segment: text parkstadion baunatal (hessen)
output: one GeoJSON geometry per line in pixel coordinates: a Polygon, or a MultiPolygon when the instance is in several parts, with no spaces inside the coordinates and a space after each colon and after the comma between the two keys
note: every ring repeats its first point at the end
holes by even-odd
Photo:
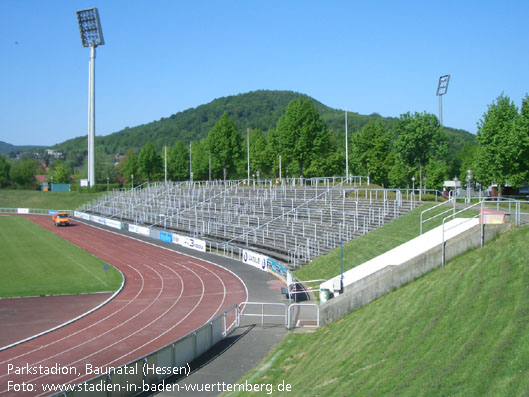
{"type": "Polygon", "coordinates": [[[88,375],[89,376],[96,376],[111,373],[127,375],[135,375],[142,374],[146,376],[155,374],[168,376],[175,375],[184,375],[188,376],[190,373],[190,367],[188,362],[185,366],[174,367],[172,366],[158,366],[154,364],[142,363],[137,363],[133,365],[127,365],[118,367],[108,366],[96,366],[90,363],[86,363],[84,367],[64,366],[57,364],[49,366],[40,365],[32,366],[28,364],[21,366],[16,366],[10,363],[7,366],[7,375],[13,374],[20,375],[55,375],[59,374],[66,375],[75,375],[76,377],[88,375]]]}

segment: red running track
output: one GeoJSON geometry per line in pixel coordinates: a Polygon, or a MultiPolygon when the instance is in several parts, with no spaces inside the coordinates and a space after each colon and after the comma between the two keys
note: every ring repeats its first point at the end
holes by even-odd
{"type": "Polygon", "coordinates": [[[42,395],[42,384],[61,383],[77,384],[95,376],[86,372],[86,365],[91,364],[94,368],[117,367],[150,353],[178,339],[196,329],[233,304],[239,304],[247,299],[247,289],[238,277],[223,267],[113,233],[75,222],[70,227],[55,228],[48,216],[27,216],[34,222],[68,240],[121,270],[126,281],[123,289],[113,300],[98,310],[72,323],[54,331],[0,352],[0,395],[42,395]],[[10,380],[13,385],[32,384],[36,390],[31,393],[8,390],[10,380]],[[65,375],[40,375],[42,371],[47,372],[55,367],[73,373],[65,375]],[[27,367],[38,374],[18,374],[14,371],[26,372],[27,367]]]}

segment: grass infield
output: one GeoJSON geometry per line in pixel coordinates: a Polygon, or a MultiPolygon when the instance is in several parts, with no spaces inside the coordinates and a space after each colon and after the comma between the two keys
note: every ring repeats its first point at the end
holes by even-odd
{"type": "Polygon", "coordinates": [[[122,283],[122,276],[118,270],[92,255],[25,218],[12,216],[0,216],[0,267],[1,271],[0,282],[0,297],[37,296],[46,295],[90,293],[117,290],[122,283]]]}

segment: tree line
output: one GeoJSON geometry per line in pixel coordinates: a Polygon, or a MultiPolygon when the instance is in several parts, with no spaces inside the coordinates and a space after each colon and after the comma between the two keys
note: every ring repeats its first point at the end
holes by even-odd
{"type": "MultiPolygon", "coordinates": [[[[345,172],[345,144],[343,134],[329,128],[322,118],[314,101],[306,97],[299,97],[290,101],[274,127],[266,132],[257,128],[241,131],[225,111],[216,121],[206,136],[197,141],[178,141],[161,152],[149,141],[138,151],[130,147],[115,167],[115,159],[98,147],[96,151],[96,177],[99,183],[140,183],[146,181],[162,181],[165,177],[165,153],[167,153],[167,178],[174,181],[220,179],[243,179],[247,177],[249,149],[250,177],[277,178],[280,172],[285,177],[343,176],[345,172]]],[[[524,98],[520,109],[503,93],[488,108],[479,122],[476,143],[454,139],[454,135],[441,126],[436,116],[426,112],[405,113],[391,123],[375,118],[349,137],[349,172],[354,175],[369,176],[373,183],[390,188],[410,187],[413,178],[421,188],[440,189],[444,181],[456,176],[463,181],[468,169],[473,169],[475,180],[484,185],[519,186],[529,179],[529,96],[524,98]]],[[[23,187],[29,184],[30,174],[34,175],[40,165],[29,158],[10,162],[0,156],[0,187],[23,187]]],[[[86,167],[74,168],[75,160],[67,160],[50,164],[50,174],[57,183],[83,178],[86,167]]]]}
{"type": "MultiPolygon", "coordinates": [[[[520,112],[508,97],[502,95],[490,107],[478,124],[477,144],[465,143],[456,157],[450,149],[450,137],[441,126],[436,116],[429,113],[407,113],[400,116],[391,129],[381,121],[368,122],[359,132],[351,134],[349,144],[349,169],[351,174],[369,176],[372,182],[385,187],[398,188],[410,186],[413,177],[421,188],[440,189],[444,181],[458,176],[463,181],[468,168],[474,170],[475,179],[485,185],[493,183],[517,186],[528,179],[529,163],[529,98],[524,98],[520,112]]],[[[180,141],[167,150],[167,174],[169,179],[177,181],[190,180],[191,174],[195,180],[219,179],[243,179],[247,177],[248,147],[250,152],[250,177],[273,178],[279,177],[280,165],[283,177],[342,176],[345,172],[345,151],[342,143],[338,141],[339,135],[328,129],[313,102],[306,98],[297,98],[290,102],[274,128],[265,133],[255,128],[246,133],[240,131],[225,112],[204,138],[188,145],[180,141]]],[[[128,181],[133,174],[136,181],[162,180],[164,176],[162,153],[157,153],[149,141],[138,154],[131,148],[118,166],[123,179],[128,181]]]]}

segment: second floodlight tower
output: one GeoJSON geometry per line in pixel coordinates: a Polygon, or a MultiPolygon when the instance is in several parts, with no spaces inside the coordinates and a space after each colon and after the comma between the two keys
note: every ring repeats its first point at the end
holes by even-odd
{"type": "Polygon", "coordinates": [[[94,186],[96,182],[95,173],[95,69],[96,47],[100,45],[104,45],[104,41],[98,12],[97,8],[93,8],[77,11],[77,16],[81,37],[83,47],[90,47],[89,77],[88,123],[88,180],[89,186],[94,186]]]}
{"type": "Polygon", "coordinates": [[[439,77],[439,81],[437,91],[437,96],[439,96],[439,109],[440,125],[443,126],[442,111],[442,96],[446,94],[450,78],[450,74],[439,77]]]}

